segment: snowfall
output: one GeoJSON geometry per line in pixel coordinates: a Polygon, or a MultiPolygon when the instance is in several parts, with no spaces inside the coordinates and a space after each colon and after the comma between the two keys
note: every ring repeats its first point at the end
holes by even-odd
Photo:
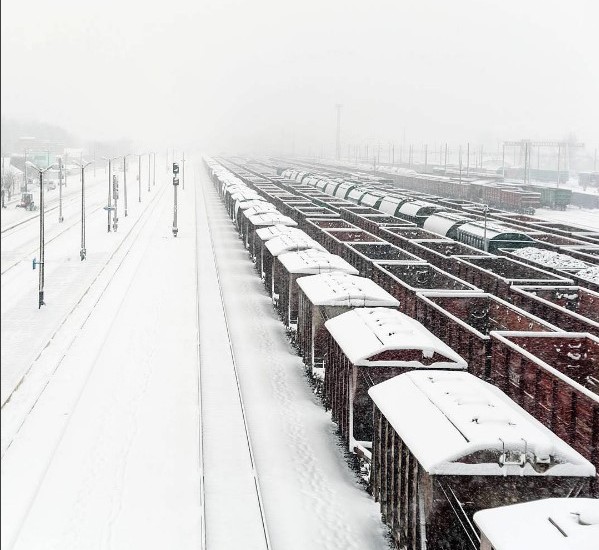
{"type": "MultiPolygon", "coordinates": [[[[203,168],[187,161],[184,187],[178,187],[178,238],[173,238],[173,187],[162,163],[153,186],[145,170],[138,185],[136,166],[129,169],[128,217],[119,196],[119,231],[107,232],[106,189],[107,173],[86,171],[87,201],[86,261],[80,261],[81,232],[79,179],[72,175],[63,196],[64,222],[58,223],[58,189],[47,193],[45,275],[45,305],[38,310],[38,269],[32,269],[32,259],[39,258],[37,213],[15,208],[14,201],[2,213],[2,314],[1,549],[197,549],[204,541],[210,549],[387,550],[390,542],[377,505],[364,489],[331,420],[308,382],[302,361],[293,349],[232,222],[203,168]],[[267,537],[263,532],[260,513],[266,517],[267,537]]],[[[599,230],[599,212],[575,209],[567,212],[537,211],[537,216],[599,230]]]]}

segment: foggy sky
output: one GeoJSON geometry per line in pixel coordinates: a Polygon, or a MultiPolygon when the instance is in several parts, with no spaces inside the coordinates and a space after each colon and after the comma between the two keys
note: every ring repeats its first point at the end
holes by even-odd
{"type": "Polygon", "coordinates": [[[296,0],[172,0],[168,2],[109,0],[94,3],[84,0],[2,0],[1,42],[2,116],[50,121],[88,139],[128,138],[156,146],[197,146],[212,150],[294,149],[299,153],[335,150],[335,103],[342,103],[342,146],[370,141],[402,143],[495,143],[504,139],[558,139],[572,133],[592,149],[599,143],[599,3],[595,0],[404,0],[386,1],[296,0]]]}

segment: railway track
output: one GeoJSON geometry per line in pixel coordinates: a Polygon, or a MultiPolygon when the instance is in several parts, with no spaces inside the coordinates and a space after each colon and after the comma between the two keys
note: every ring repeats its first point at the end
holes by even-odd
{"type": "Polygon", "coordinates": [[[167,186],[161,186],[158,193],[153,194],[151,201],[147,202],[142,213],[128,230],[124,237],[89,283],[49,337],[46,343],[40,346],[40,352],[25,370],[22,376],[3,400],[0,407],[3,417],[3,425],[11,424],[15,427],[7,434],[3,428],[1,453],[0,458],[3,458],[45,390],[62,363],[77,340],[79,334],[86,324],[97,305],[109,288],[111,283],[119,272],[135,244],[140,233],[151,219],[160,202],[160,198],[164,195],[167,186]],[[11,411],[9,405],[35,368],[37,363],[41,360],[45,351],[52,342],[57,340],[58,335],[69,323],[76,324],[75,328],[69,326],[68,331],[70,336],[66,344],[60,351],[60,356],[57,362],[51,365],[50,369],[43,373],[36,373],[35,387],[29,388],[26,393],[30,396],[25,405],[21,403],[17,413],[11,411]],[[18,422],[10,417],[20,412],[18,422]],[[23,407],[27,407],[24,414],[23,407]]]}
{"type": "MultiPolygon", "coordinates": [[[[27,259],[38,250],[39,245],[32,248],[28,248],[29,252],[22,254],[20,258],[3,269],[0,273],[0,275],[4,275],[23,261],[27,259]]],[[[45,241],[46,245],[54,241],[72,228],[80,224],[80,219],[73,222],[62,227],[61,227],[59,231],[53,236],[45,241]]],[[[93,205],[91,211],[86,212],[86,216],[93,214],[100,210],[104,206],[104,202],[100,202],[93,205]]],[[[18,229],[22,229],[24,224],[32,220],[38,219],[38,215],[34,217],[23,221],[18,224],[19,225],[18,229]]],[[[3,238],[12,236],[16,233],[14,232],[7,235],[2,234],[3,238]]],[[[47,215],[48,210],[44,211],[47,215]]],[[[37,240],[37,237],[31,240],[37,240]]],[[[7,231],[12,228],[8,228],[7,231]]]]}
{"type": "MultiPolygon", "coordinates": [[[[28,223],[33,221],[39,219],[39,212],[25,219],[10,225],[7,227],[1,229],[0,233],[3,238],[11,235],[15,233],[19,230],[25,227],[28,223]]],[[[63,199],[63,208],[73,203],[77,203],[81,200],[80,197],[81,196],[73,195],[63,199]]],[[[54,204],[45,208],[44,213],[47,214],[52,211],[56,210],[61,206],[58,204],[54,204]]]]}
{"type": "Polygon", "coordinates": [[[218,288],[218,295],[216,299],[222,311],[227,339],[227,352],[233,372],[235,383],[236,400],[238,404],[243,425],[244,439],[243,444],[247,449],[253,488],[253,502],[244,504],[256,506],[260,524],[259,531],[261,540],[255,541],[255,545],[248,543],[248,547],[271,550],[271,544],[258,473],[256,467],[252,443],[239,375],[238,364],[223,291],[219,264],[215,248],[210,216],[205,206],[208,197],[204,184],[198,183],[201,188],[202,205],[198,204],[200,193],[196,185],[195,209],[196,237],[196,290],[197,312],[198,348],[198,403],[200,423],[199,446],[199,451],[201,474],[201,493],[200,497],[202,506],[201,524],[202,536],[202,550],[208,547],[212,527],[207,519],[210,515],[210,502],[206,499],[205,485],[207,474],[206,450],[209,444],[205,423],[206,419],[206,409],[204,405],[204,385],[205,375],[202,370],[206,362],[204,357],[202,341],[206,328],[200,310],[202,287],[199,267],[201,261],[206,263],[206,257],[200,258],[200,250],[198,239],[201,229],[198,224],[200,214],[199,209],[204,209],[210,245],[211,262],[214,262],[216,280],[218,288]]]}

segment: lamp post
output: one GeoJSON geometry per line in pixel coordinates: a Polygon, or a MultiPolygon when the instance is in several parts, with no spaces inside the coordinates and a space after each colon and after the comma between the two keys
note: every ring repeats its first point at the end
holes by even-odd
{"type": "Polygon", "coordinates": [[[40,257],[37,261],[34,257],[33,264],[33,270],[39,265],[38,296],[38,310],[43,305],[45,305],[44,298],[44,291],[45,275],[44,271],[45,243],[45,238],[44,234],[45,230],[44,223],[44,201],[43,178],[44,173],[51,169],[55,168],[55,165],[53,164],[44,169],[42,169],[32,163],[29,163],[32,168],[36,169],[39,173],[40,195],[40,215],[39,217],[40,221],[39,240],[40,238],[39,251],[40,257]]]}
{"type": "Polygon", "coordinates": [[[131,154],[127,154],[123,156],[123,165],[124,187],[124,216],[127,217],[128,215],[127,190],[127,184],[126,186],[127,179],[127,164],[126,160],[128,156],[131,156],[131,154]]]}
{"type": "Polygon", "coordinates": [[[112,201],[112,161],[117,159],[120,157],[116,156],[111,158],[101,157],[108,162],[108,196],[107,205],[105,208],[107,211],[107,232],[111,232],[111,211],[113,210],[112,201]]]}
{"type": "Polygon", "coordinates": [[[141,203],[141,161],[143,154],[138,154],[138,202],[141,203]]]}
{"type": "Polygon", "coordinates": [[[88,162],[84,164],[74,162],[79,166],[81,170],[81,242],[80,257],[81,261],[86,260],[86,246],[85,239],[86,235],[85,220],[85,195],[84,172],[85,168],[93,162],[88,162]]]}

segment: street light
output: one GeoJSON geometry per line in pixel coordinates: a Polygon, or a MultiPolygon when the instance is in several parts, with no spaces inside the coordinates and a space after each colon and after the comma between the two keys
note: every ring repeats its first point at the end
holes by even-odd
{"type": "MultiPolygon", "coordinates": [[[[111,205],[112,199],[112,161],[121,157],[116,156],[111,158],[101,157],[108,162],[108,198],[107,205],[105,208],[107,211],[107,232],[111,232],[111,211],[115,208],[111,205]]],[[[116,217],[116,211],[115,214],[116,217]]]]}
{"type": "Polygon", "coordinates": [[[124,204],[125,212],[124,214],[126,218],[128,216],[127,201],[127,188],[126,184],[127,166],[126,161],[127,157],[132,155],[131,153],[123,156],[123,162],[124,184],[124,204]]]}
{"type": "Polygon", "coordinates": [[[44,262],[45,252],[44,248],[45,244],[44,233],[45,229],[44,224],[44,204],[43,177],[44,173],[51,169],[55,168],[55,164],[53,164],[44,169],[39,168],[38,166],[30,162],[29,161],[29,166],[39,171],[40,185],[40,234],[40,257],[39,261],[34,258],[33,263],[33,269],[38,265],[40,265],[38,287],[38,310],[43,305],[45,305],[44,298],[44,281],[45,283],[44,262]]]}
{"type": "Polygon", "coordinates": [[[143,154],[137,154],[138,158],[138,202],[141,203],[141,161],[143,154]]]}
{"type": "Polygon", "coordinates": [[[81,242],[80,257],[81,261],[86,260],[86,247],[85,238],[86,234],[85,221],[85,194],[84,175],[84,171],[86,167],[93,163],[91,161],[84,164],[79,163],[75,162],[76,165],[80,167],[81,171],[81,242]]]}

